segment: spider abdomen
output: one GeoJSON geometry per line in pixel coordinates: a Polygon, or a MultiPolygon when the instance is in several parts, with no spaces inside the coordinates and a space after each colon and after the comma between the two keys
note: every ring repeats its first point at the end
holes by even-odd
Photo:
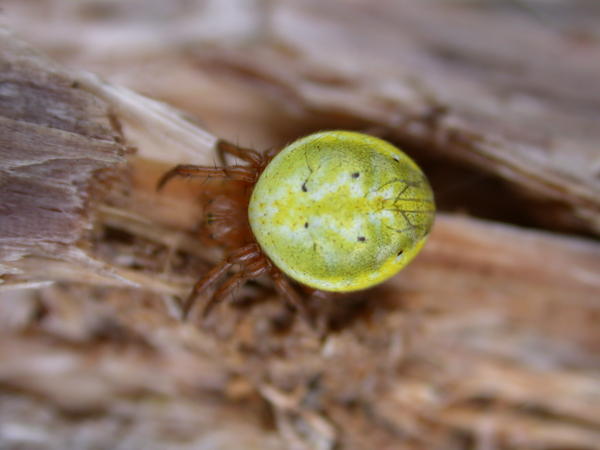
{"type": "Polygon", "coordinates": [[[296,141],[282,150],[269,164],[262,173],[251,196],[248,214],[251,227],[255,237],[262,249],[279,269],[301,283],[326,291],[350,291],[369,287],[394,275],[416,255],[424,243],[433,221],[434,207],[433,193],[422,171],[409,157],[392,145],[375,137],[353,132],[333,131],[314,134],[296,141]]]}

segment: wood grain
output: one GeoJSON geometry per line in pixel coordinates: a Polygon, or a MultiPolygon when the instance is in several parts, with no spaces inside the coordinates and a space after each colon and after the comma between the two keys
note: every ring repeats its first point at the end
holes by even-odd
{"type": "Polygon", "coordinates": [[[432,449],[597,449],[600,441],[600,276],[598,152],[600,106],[597,22],[598,4],[592,1],[465,2],[339,1],[223,2],[68,2],[48,0],[36,2],[6,2],[6,16],[21,35],[73,69],[66,69],[5,32],[0,37],[0,280],[0,448],[432,449]],[[237,304],[223,304],[206,323],[180,321],[180,304],[194,281],[222,256],[197,230],[202,217],[202,200],[220,193],[224,186],[202,180],[175,182],[158,195],[154,185],[164,170],[176,163],[214,164],[216,135],[261,148],[280,145],[304,132],[336,127],[373,130],[399,144],[419,160],[431,176],[441,208],[426,248],[407,269],[381,287],[347,296],[312,300],[309,306],[329,330],[322,336],[304,326],[277,298],[267,279],[237,291],[237,304]],[[444,197],[464,184],[451,203],[444,197]]]}

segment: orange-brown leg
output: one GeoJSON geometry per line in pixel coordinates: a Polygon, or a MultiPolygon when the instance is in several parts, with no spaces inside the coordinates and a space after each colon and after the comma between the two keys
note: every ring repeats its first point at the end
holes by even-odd
{"type": "Polygon", "coordinates": [[[251,262],[241,270],[225,282],[214,294],[205,306],[202,313],[203,318],[206,318],[217,304],[223,301],[237,289],[245,283],[246,281],[257,278],[268,271],[269,267],[263,257],[251,262]]]}
{"type": "Polygon", "coordinates": [[[306,304],[297,292],[289,282],[285,275],[280,270],[275,267],[271,267],[270,272],[271,277],[275,285],[277,291],[289,304],[295,308],[303,319],[309,326],[314,327],[312,318],[306,304]]]}
{"type": "Polygon", "coordinates": [[[186,320],[193,305],[198,297],[219,280],[233,264],[225,260],[211,270],[195,284],[190,294],[187,298],[183,306],[182,314],[183,320],[186,320]]]}
{"type": "Polygon", "coordinates": [[[241,166],[237,165],[228,167],[210,167],[191,165],[177,165],[162,176],[157,184],[157,191],[160,191],[168,181],[175,177],[193,177],[216,178],[221,178],[228,179],[250,183],[254,183],[257,178],[257,173],[256,169],[248,166],[241,166]]]}
{"type": "Polygon", "coordinates": [[[222,262],[209,271],[206,275],[195,284],[190,294],[184,304],[182,313],[184,321],[188,316],[190,311],[197,298],[221,279],[230,268],[235,264],[244,265],[261,254],[260,249],[257,244],[253,243],[237,249],[233,252],[222,262]]]}
{"type": "Polygon", "coordinates": [[[271,276],[274,282],[277,291],[292,307],[296,309],[301,317],[310,327],[315,328],[314,324],[308,309],[305,303],[282,272],[270,263],[257,246],[257,252],[245,256],[244,261],[239,261],[236,263],[242,265],[242,269],[224,283],[214,294],[205,306],[202,314],[205,319],[217,304],[223,301],[235,290],[241,286],[247,281],[258,277],[268,272],[271,276]]]}
{"type": "Polygon", "coordinates": [[[249,163],[249,167],[252,167],[257,175],[259,175],[273,158],[279,151],[277,147],[261,153],[252,149],[241,147],[224,140],[217,141],[217,151],[223,161],[225,159],[223,154],[227,153],[239,158],[245,162],[249,163]]]}
{"type": "Polygon", "coordinates": [[[226,153],[230,154],[240,159],[249,163],[253,166],[256,167],[261,165],[263,161],[264,157],[262,154],[252,149],[241,147],[234,144],[230,142],[223,140],[219,140],[216,145],[217,150],[221,156],[226,153]]]}

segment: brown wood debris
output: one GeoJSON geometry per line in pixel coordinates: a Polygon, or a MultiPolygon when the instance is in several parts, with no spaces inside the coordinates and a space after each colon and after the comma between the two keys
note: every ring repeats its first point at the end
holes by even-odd
{"type": "Polygon", "coordinates": [[[593,0],[500,2],[318,1],[109,1],[13,0],[3,4],[5,20],[14,30],[0,32],[0,448],[361,449],[599,449],[600,439],[600,141],[600,36],[594,28],[600,9],[593,0]],[[323,336],[310,329],[279,301],[268,279],[237,291],[235,304],[222,304],[206,322],[180,320],[180,304],[194,281],[222,256],[197,233],[203,210],[199,198],[221,190],[220,184],[199,180],[175,182],[159,194],[154,185],[164,170],[177,163],[217,164],[213,149],[217,136],[263,149],[312,131],[336,127],[371,131],[392,140],[416,158],[431,177],[441,211],[429,241],[415,262],[388,283],[365,292],[312,302],[310,308],[328,327],[323,336]]]}

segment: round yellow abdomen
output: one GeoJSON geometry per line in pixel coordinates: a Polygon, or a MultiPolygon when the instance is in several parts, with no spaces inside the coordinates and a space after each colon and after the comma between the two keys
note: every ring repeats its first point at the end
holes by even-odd
{"type": "Polygon", "coordinates": [[[253,191],[249,206],[249,219],[252,230],[261,248],[278,268],[290,277],[306,285],[325,291],[351,291],[367,288],[388,279],[404,267],[421,249],[433,222],[435,208],[433,194],[427,179],[418,166],[403,152],[383,140],[361,133],[342,131],[328,131],[310,135],[294,142],[279,152],[262,173],[253,191]]]}

